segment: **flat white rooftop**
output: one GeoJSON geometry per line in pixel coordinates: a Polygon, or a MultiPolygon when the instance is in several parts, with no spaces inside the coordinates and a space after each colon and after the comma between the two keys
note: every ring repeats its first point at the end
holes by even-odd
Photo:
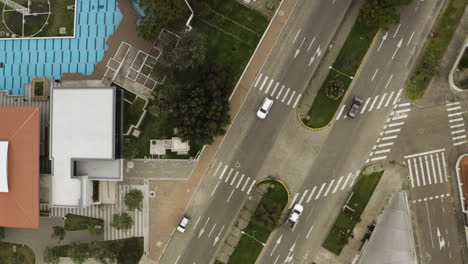
{"type": "Polygon", "coordinates": [[[83,192],[80,177],[73,177],[73,159],[114,159],[114,131],[115,89],[110,87],[88,88],[54,87],[51,96],[51,136],[52,180],[52,206],[82,206],[84,202],[83,192]]]}

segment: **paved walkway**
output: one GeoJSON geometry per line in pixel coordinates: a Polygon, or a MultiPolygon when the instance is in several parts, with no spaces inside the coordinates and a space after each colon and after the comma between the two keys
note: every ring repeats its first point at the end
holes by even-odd
{"type": "Polygon", "coordinates": [[[188,180],[193,170],[197,164],[197,160],[193,160],[157,159],[151,159],[147,160],[139,159],[135,159],[131,161],[124,161],[125,175],[124,180],[144,180],[142,179],[151,180],[188,180]]]}

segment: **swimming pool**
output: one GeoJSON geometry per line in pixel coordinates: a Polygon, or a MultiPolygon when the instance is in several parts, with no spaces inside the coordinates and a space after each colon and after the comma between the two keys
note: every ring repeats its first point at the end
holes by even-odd
{"type": "Polygon", "coordinates": [[[24,84],[30,82],[32,78],[40,78],[61,79],[62,73],[81,73],[85,75],[91,75],[97,63],[102,60],[107,49],[106,39],[114,33],[123,16],[117,5],[117,0],[77,0],[76,29],[75,38],[33,39],[0,40],[0,62],[4,62],[4,67],[0,69],[0,90],[8,90],[13,95],[24,95],[24,84]]]}

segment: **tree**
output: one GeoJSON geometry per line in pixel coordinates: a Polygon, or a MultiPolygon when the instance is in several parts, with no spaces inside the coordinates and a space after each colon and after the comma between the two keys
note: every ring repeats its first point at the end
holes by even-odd
{"type": "Polygon", "coordinates": [[[51,236],[54,239],[58,240],[58,242],[60,242],[64,239],[66,232],[64,227],[60,226],[52,226],[53,232],[51,236]]]}
{"type": "Polygon", "coordinates": [[[93,242],[90,247],[91,255],[101,263],[103,264],[107,264],[114,263],[117,261],[117,257],[116,253],[107,248],[100,244],[93,242]]]}
{"type": "Polygon", "coordinates": [[[184,0],[141,0],[139,4],[143,11],[145,16],[140,16],[140,24],[138,25],[138,29],[141,35],[147,40],[156,40],[158,37],[162,29],[168,28],[176,32],[178,26],[185,24],[184,17],[187,13],[187,7],[184,0]]]}
{"type": "Polygon", "coordinates": [[[137,156],[139,152],[138,146],[136,140],[132,137],[126,137],[124,141],[123,155],[126,160],[131,160],[137,157],[137,156]]]}
{"type": "Polygon", "coordinates": [[[44,249],[43,259],[45,263],[52,264],[58,264],[60,260],[58,253],[58,251],[54,248],[46,247],[45,251],[44,249]]]}
{"type": "Polygon", "coordinates": [[[330,81],[325,89],[325,93],[327,97],[333,100],[338,100],[344,93],[344,86],[342,82],[338,80],[333,80],[331,81],[330,81]]]}
{"type": "Polygon", "coordinates": [[[112,226],[117,229],[120,230],[130,229],[133,225],[133,220],[131,216],[127,213],[126,212],[122,212],[122,213],[113,215],[113,220],[111,224],[111,226],[112,226]]]}
{"type": "Polygon", "coordinates": [[[141,211],[143,206],[143,193],[141,190],[137,189],[133,189],[126,193],[124,198],[124,202],[128,209],[128,210],[132,211],[136,209],[141,211]]]}
{"type": "Polygon", "coordinates": [[[88,230],[89,234],[94,235],[101,235],[104,231],[103,224],[101,221],[97,219],[92,219],[88,224],[88,230]]]}
{"type": "Polygon", "coordinates": [[[72,259],[73,263],[78,264],[83,264],[86,260],[88,257],[88,252],[85,247],[77,243],[72,243],[74,244],[71,244],[69,249],[68,250],[68,256],[72,259]]]}
{"type": "Polygon", "coordinates": [[[158,61],[158,65],[155,69],[169,75],[171,71],[182,72],[191,71],[204,63],[206,56],[206,42],[203,35],[195,30],[191,30],[182,34],[180,39],[175,47],[171,47],[171,41],[162,41],[163,51],[158,61]]]}
{"type": "Polygon", "coordinates": [[[371,27],[383,28],[387,30],[389,25],[398,23],[400,20],[400,14],[398,8],[400,6],[409,4],[412,0],[367,0],[361,9],[359,18],[359,22],[363,23],[368,26],[371,27]]]}

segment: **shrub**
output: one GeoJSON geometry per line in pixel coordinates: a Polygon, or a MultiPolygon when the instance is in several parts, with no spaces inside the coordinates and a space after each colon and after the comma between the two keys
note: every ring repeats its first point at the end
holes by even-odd
{"type": "Polygon", "coordinates": [[[126,194],[124,198],[124,202],[127,207],[130,211],[137,209],[141,211],[143,206],[143,193],[141,190],[137,189],[133,189],[126,193],[126,194]]]}
{"type": "Polygon", "coordinates": [[[332,80],[328,85],[326,88],[325,93],[327,97],[333,100],[337,100],[343,96],[345,90],[344,89],[344,84],[337,80],[332,80]]]}
{"type": "Polygon", "coordinates": [[[122,212],[122,213],[113,215],[113,220],[111,224],[114,228],[119,229],[117,230],[130,229],[133,225],[133,220],[131,216],[127,213],[126,212],[122,212]]]}

